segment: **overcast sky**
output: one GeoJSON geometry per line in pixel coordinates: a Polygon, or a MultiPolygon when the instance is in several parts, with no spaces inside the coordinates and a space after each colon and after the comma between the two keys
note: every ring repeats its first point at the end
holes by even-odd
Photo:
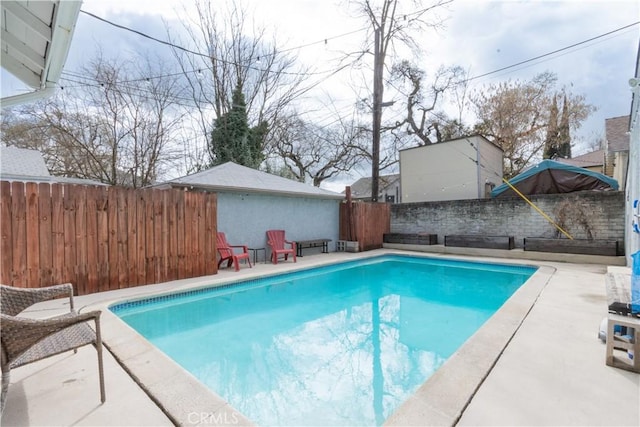
{"type": "MultiPolygon", "coordinates": [[[[437,32],[432,31],[419,36],[423,49],[421,63],[429,71],[441,65],[460,65],[473,77],[485,74],[615,30],[640,20],[640,2],[636,0],[511,1],[457,0],[438,13],[445,22],[445,27],[437,32]]],[[[528,80],[538,73],[548,70],[557,74],[560,84],[574,93],[585,95],[588,102],[599,108],[573,139],[579,144],[574,148],[574,155],[585,151],[586,141],[604,133],[604,118],[629,115],[631,98],[628,81],[633,76],[640,37],[640,24],[527,64],[473,80],[471,90],[508,79],[528,80]]],[[[328,59],[337,56],[340,51],[360,46],[366,34],[367,23],[348,14],[346,1],[318,0],[243,0],[257,23],[276,34],[280,49],[311,45],[293,51],[299,60],[320,70],[326,69],[328,59]],[[312,44],[327,39],[327,43],[312,44]],[[335,37],[352,32],[349,36],[335,37]]],[[[177,0],[85,0],[81,9],[161,39],[167,40],[167,30],[178,33],[189,16],[177,0]]],[[[132,52],[152,51],[171,59],[168,48],[129,32],[114,27],[80,13],[65,71],[79,70],[87,59],[93,57],[99,46],[106,55],[125,56],[132,52]]],[[[2,95],[15,94],[21,89],[3,72],[2,95]]],[[[330,92],[335,82],[327,81],[326,87],[319,86],[319,91],[330,92]]]]}

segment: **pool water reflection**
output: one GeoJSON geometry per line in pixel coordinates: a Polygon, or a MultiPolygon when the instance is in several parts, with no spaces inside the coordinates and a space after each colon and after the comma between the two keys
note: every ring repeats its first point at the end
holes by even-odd
{"type": "Polygon", "coordinates": [[[227,400],[239,411],[260,425],[379,425],[456,351],[534,272],[535,268],[473,263],[394,256],[387,256],[264,279],[254,284],[114,309],[120,317],[202,382],[227,400]]]}

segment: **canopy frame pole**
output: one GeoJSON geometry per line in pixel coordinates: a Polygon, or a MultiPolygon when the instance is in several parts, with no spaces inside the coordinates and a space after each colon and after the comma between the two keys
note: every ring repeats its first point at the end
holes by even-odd
{"type": "Polygon", "coordinates": [[[523,194],[517,189],[507,180],[503,177],[502,179],[506,185],[507,185],[539,213],[549,222],[557,229],[565,235],[569,240],[574,240],[572,236],[556,223],[556,222],[540,209],[523,194]]]}

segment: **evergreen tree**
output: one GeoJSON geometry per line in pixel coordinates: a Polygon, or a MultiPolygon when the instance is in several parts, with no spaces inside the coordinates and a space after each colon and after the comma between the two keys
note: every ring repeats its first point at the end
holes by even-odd
{"type": "Polygon", "coordinates": [[[232,161],[238,164],[258,169],[263,159],[262,147],[264,139],[268,129],[267,123],[263,122],[254,128],[249,128],[245,100],[240,82],[238,82],[232,96],[232,106],[230,111],[215,120],[210,142],[209,149],[211,164],[213,166],[232,161]]]}
{"type": "Polygon", "coordinates": [[[263,149],[265,140],[268,132],[268,124],[266,121],[262,121],[256,126],[250,129],[249,138],[250,160],[251,164],[247,166],[257,169],[259,168],[264,159],[263,149]]]}
{"type": "Polygon", "coordinates": [[[560,124],[558,130],[558,136],[557,145],[558,147],[557,156],[563,158],[571,158],[571,139],[570,134],[569,115],[569,111],[566,94],[565,93],[564,97],[562,114],[560,124]]]}
{"type": "Polygon", "coordinates": [[[543,159],[555,159],[558,155],[558,114],[557,97],[554,95],[552,104],[550,108],[549,119],[547,127],[547,132],[545,140],[545,146],[543,154],[543,159]]]}

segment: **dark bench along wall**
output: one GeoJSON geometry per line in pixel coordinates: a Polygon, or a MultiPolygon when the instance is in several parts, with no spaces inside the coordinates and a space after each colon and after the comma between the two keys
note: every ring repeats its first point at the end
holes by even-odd
{"type": "Polygon", "coordinates": [[[524,251],[537,251],[561,253],[568,253],[592,255],[597,255],[616,256],[624,254],[624,247],[623,243],[616,240],[607,240],[599,239],[595,240],[581,239],[572,239],[574,240],[564,239],[560,240],[556,239],[534,238],[528,237],[524,239],[524,251]]]}
{"type": "Polygon", "coordinates": [[[392,233],[385,233],[383,236],[383,242],[386,243],[412,244],[425,245],[438,245],[437,234],[414,234],[392,233]]]}
{"type": "MultiPolygon", "coordinates": [[[[438,234],[438,242],[444,242],[445,235],[515,236],[515,248],[523,248],[523,239],[527,237],[557,237],[556,230],[552,225],[521,198],[487,199],[397,204],[391,205],[391,233],[427,233],[438,234]]],[[[624,244],[625,198],[623,192],[602,192],[588,191],[567,194],[539,195],[530,197],[531,201],[558,223],[576,239],[588,239],[617,240],[622,248],[624,244]]]]}
{"type": "Polygon", "coordinates": [[[475,235],[446,235],[444,243],[445,246],[482,248],[510,250],[515,248],[515,240],[513,236],[497,236],[475,235]]]}

